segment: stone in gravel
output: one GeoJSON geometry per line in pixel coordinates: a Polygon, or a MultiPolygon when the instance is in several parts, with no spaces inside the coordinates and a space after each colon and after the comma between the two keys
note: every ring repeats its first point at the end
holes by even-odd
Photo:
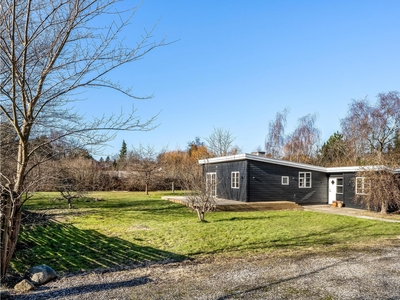
{"type": "Polygon", "coordinates": [[[29,291],[36,290],[36,288],[34,284],[28,280],[27,279],[23,279],[22,281],[15,285],[14,290],[18,291],[19,292],[25,292],[29,291]]]}
{"type": "Polygon", "coordinates": [[[41,285],[46,283],[53,279],[57,278],[57,273],[50,267],[46,265],[39,265],[41,266],[36,266],[31,268],[29,271],[29,277],[32,282],[36,285],[41,285]]]}

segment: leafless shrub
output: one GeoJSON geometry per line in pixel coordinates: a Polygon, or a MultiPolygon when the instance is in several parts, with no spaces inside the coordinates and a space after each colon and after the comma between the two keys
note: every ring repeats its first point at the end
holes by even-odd
{"type": "Polygon", "coordinates": [[[215,210],[216,202],[215,187],[217,183],[214,178],[209,178],[203,175],[202,168],[199,166],[195,166],[197,167],[187,168],[187,171],[183,177],[181,178],[182,184],[185,190],[185,194],[188,206],[192,210],[197,212],[198,220],[205,223],[205,213],[215,210]]]}
{"type": "Polygon", "coordinates": [[[395,210],[400,208],[400,166],[399,162],[390,162],[386,161],[385,165],[380,165],[372,167],[363,167],[361,171],[357,172],[355,181],[354,183],[356,191],[356,201],[364,205],[369,209],[376,210],[380,210],[381,213],[387,213],[388,210],[395,210]]]}

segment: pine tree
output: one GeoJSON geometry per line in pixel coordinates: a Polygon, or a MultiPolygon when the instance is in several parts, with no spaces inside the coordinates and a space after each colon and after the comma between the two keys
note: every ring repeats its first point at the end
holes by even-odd
{"type": "Polygon", "coordinates": [[[119,158],[119,162],[124,162],[126,160],[127,154],[127,146],[125,140],[124,141],[123,139],[122,144],[120,151],[119,158]]]}

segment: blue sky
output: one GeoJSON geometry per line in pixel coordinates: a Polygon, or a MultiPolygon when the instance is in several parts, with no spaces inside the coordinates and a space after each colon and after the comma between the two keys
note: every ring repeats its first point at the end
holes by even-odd
{"type": "MultiPolygon", "coordinates": [[[[144,118],[160,113],[156,123],[160,125],[152,132],[120,132],[104,151],[103,156],[118,154],[123,138],[128,146],[151,145],[159,149],[166,147],[170,150],[185,149],[188,142],[198,136],[203,139],[211,134],[214,126],[229,129],[236,138],[235,143],[246,152],[254,151],[258,146],[263,147],[269,123],[278,111],[290,106],[287,132],[293,131],[299,118],[310,113],[318,113],[317,127],[321,130],[323,141],[340,128],[339,120],[345,117],[350,100],[368,97],[371,102],[375,102],[377,93],[399,90],[400,68],[400,0],[367,1],[290,1],[286,0],[274,1],[211,1],[145,0],[125,33],[127,42],[134,42],[138,33],[145,28],[149,29],[159,20],[154,37],[157,41],[167,34],[167,41],[178,41],[168,46],[157,49],[142,60],[126,66],[111,74],[112,78],[127,86],[133,86],[134,93],[139,96],[154,94],[153,100],[135,101],[110,91],[87,91],[80,108],[88,116],[131,109],[134,104],[138,115],[144,118]]],[[[125,1],[125,5],[133,5],[135,1],[125,1]]]]}

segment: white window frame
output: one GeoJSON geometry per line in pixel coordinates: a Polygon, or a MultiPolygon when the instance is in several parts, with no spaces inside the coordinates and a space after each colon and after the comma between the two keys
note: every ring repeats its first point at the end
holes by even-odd
{"type": "Polygon", "coordinates": [[[289,185],[289,176],[282,176],[281,179],[281,185],[289,185]]]}
{"type": "Polygon", "coordinates": [[[342,177],[338,177],[336,180],[336,193],[339,194],[343,194],[344,188],[344,178],[342,177]],[[341,187],[342,188],[342,192],[338,192],[338,187],[341,187]],[[342,180],[342,184],[340,186],[339,182],[339,178],[340,179],[342,180]]]}
{"type": "Polygon", "coordinates": [[[240,172],[238,171],[233,171],[235,172],[231,172],[231,188],[234,189],[239,189],[240,183],[240,172]]]}
{"type": "Polygon", "coordinates": [[[368,180],[367,181],[365,177],[356,177],[355,192],[356,194],[361,195],[365,195],[369,194],[365,192],[365,190],[370,188],[370,184],[368,180]],[[361,181],[361,187],[359,191],[358,187],[358,182],[361,181]]]}
{"type": "Polygon", "coordinates": [[[312,172],[299,172],[299,188],[312,188],[312,172]],[[307,176],[307,175],[309,175],[308,179],[307,176]]]}

